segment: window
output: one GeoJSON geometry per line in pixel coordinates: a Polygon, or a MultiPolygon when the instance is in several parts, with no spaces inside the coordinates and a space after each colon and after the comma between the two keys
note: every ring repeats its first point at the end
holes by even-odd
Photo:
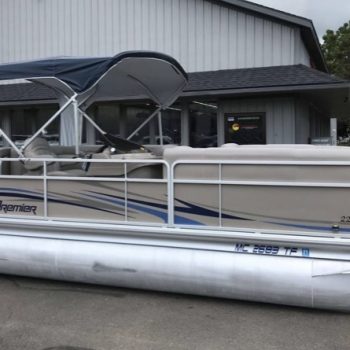
{"type": "Polygon", "coordinates": [[[240,145],[255,144],[266,144],[266,136],[265,117],[265,113],[248,113],[244,114],[240,113],[225,113],[225,143],[235,143],[240,145]]]}
{"type": "MultiPolygon", "coordinates": [[[[88,115],[94,115],[96,123],[105,131],[115,136],[119,136],[125,138],[135,131],[157,108],[154,104],[146,103],[125,104],[111,103],[102,103],[91,107],[88,111],[88,115]]],[[[163,133],[163,144],[180,144],[181,140],[181,110],[180,106],[175,105],[161,112],[163,133]]],[[[132,137],[131,141],[141,144],[160,144],[158,120],[156,115],[152,120],[141,129],[132,137]]],[[[96,132],[96,137],[97,143],[102,142],[100,133],[96,132]]],[[[84,121],[84,136],[85,132],[86,121],[84,121]]]]}
{"type": "MultiPolygon", "coordinates": [[[[163,135],[163,144],[179,144],[181,141],[181,109],[175,105],[161,112],[163,135]]],[[[151,105],[136,105],[134,106],[128,106],[127,111],[128,135],[129,135],[147,119],[155,110],[157,106],[151,105]]],[[[132,141],[138,142],[140,144],[160,144],[158,121],[157,115],[146,125],[133,137],[132,141]]]]}
{"type": "MultiPolygon", "coordinates": [[[[155,111],[156,107],[152,105],[144,105],[140,104],[140,105],[127,106],[127,135],[130,135],[132,133],[155,111]]],[[[152,120],[136,133],[131,140],[139,144],[155,144],[157,141],[158,132],[158,128],[157,117],[154,117],[152,120]]]]}
{"type": "Polygon", "coordinates": [[[162,111],[162,122],[163,130],[164,144],[168,143],[180,145],[181,141],[181,107],[177,105],[173,105],[168,109],[162,111]]]}
{"type": "Polygon", "coordinates": [[[203,148],[208,147],[217,147],[217,105],[214,103],[194,102],[189,106],[190,128],[190,145],[193,147],[203,148]]]}
{"type": "MultiPolygon", "coordinates": [[[[88,109],[87,114],[94,117],[96,124],[102,128],[101,129],[114,136],[119,136],[120,131],[119,128],[119,114],[120,112],[118,104],[114,103],[103,103],[92,106],[88,109]]],[[[101,135],[98,131],[94,129],[97,144],[104,142],[101,135]]],[[[84,128],[83,135],[86,134],[86,130],[88,122],[84,119],[84,128]]],[[[84,136],[83,137],[84,142],[84,136]]]]}
{"type": "MultiPolygon", "coordinates": [[[[44,108],[36,109],[33,108],[29,109],[23,109],[13,110],[10,117],[11,119],[11,137],[14,142],[18,145],[22,145],[25,140],[31,136],[43,125],[44,125],[55,112],[58,109],[54,107],[42,107],[44,108]]],[[[53,144],[57,144],[59,140],[59,117],[46,128],[46,132],[45,136],[49,142],[53,144]]]]}

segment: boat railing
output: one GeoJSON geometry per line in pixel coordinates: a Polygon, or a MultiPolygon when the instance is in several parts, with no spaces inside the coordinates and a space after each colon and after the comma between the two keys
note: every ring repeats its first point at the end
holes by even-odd
{"type": "MultiPolygon", "coordinates": [[[[128,202],[130,197],[128,185],[132,183],[153,184],[163,184],[166,189],[164,195],[167,196],[167,192],[171,191],[170,180],[170,167],[168,163],[163,160],[157,159],[99,159],[69,158],[1,158],[0,163],[0,168],[7,162],[20,162],[22,165],[27,163],[40,163],[42,170],[40,174],[1,174],[0,179],[4,180],[8,180],[7,185],[10,189],[22,187],[18,180],[27,181],[40,181],[42,184],[42,193],[43,215],[29,216],[25,215],[10,215],[13,217],[34,219],[53,220],[57,219],[62,220],[79,221],[79,218],[74,219],[70,218],[58,217],[50,214],[48,209],[49,205],[49,192],[48,185],[50,181],[86,183],[98,182],[105,183],[120,183],[124,189],[124,216],[123,220],[96,220],[92,217],[84,221],[97,222],[95,221],[129,223],[129,207],[128,202]],[[118,164],[123,167],[123,175],[119,176],[90,176],[86,175],[82,176],[78,175],[65,175],[54,171],[50,175],[49,167],[53,162],[58,163],[64,163],[99,164],[103,165],[118,164]],[[128,177],[128,166],[133,164],[144,165],[154,165],[158,164],[163,166],[163,178],[158,178],[128,177]]],[[[7,196],[7,188],[2,185],[0,191],[3,197],[7,196]]],[[[157,225],[157,223],[147,222],[133,222],[133,224],[149,225],[153,224],[157,225]]],[[[9,214],[5,216],[1,206],[0,211],[0,217],[4,217],[9,218],[9,214]]],[[[170,211],[166,210],[167,214],[166,223],[170,222],[170,211]]],[[[169,202],[166,198],[167,208],[169,202]]],[[[29,187],[24,190],[30,190],[29,187]]],[[[0,206],[4,204],[1,201],[0,206]]],[[[28,186],[27,182],[24,186],[28,186]]]]}
{"type": "MultiPolygon", "coordinates": [[[[310,161],[230,160],[178,160],[171,164],[162,159],[120,159],[44,158],[1,158],[1,166],[7,162],[34,162],[42,164],[42,174],[11,174],[1,174],[0,179],[7,180],[5,185],[0,186],[0,191],[3,198],[16,197],[12,194],[8,195],[7,190],[25,186],[25,190],[30,190],[30,181],[40,181],[42,185],[41,199],[43,208],[42,215],[33,216],[13,213],[5,213],[0,207],[0,217],[14,217],[32,219],[82,221],[79,217],[57,217],[49,211],[49,187],[50,181],[68,182],[76,182],[81,184],[98,182],[105,183],[119,183],[124,190],[123,200],[124,214],[122,219],[101,220],[90,217],[83,220],[89,222],[105,222],[141,225],[151,225],[165,226],[172,228],[189,226],[194,227],[202,227],[200,221],[196,225],[196,220],[189,224],[190,220],[179,221],[179,206],[185,216],[197,215],[196,210],[191,211],[191,203],[196,205],[203,204],[204,211],[209,208],[218,215],[204,225],[207,229],[212,228],[230,229],[228,224],[224,222],[224,208],[223,199],[225,192],[225,186],[247,186],[288,187],[341,188],[350,188],[350,181],[333,181],[327,178],[303,181],[293,180],[278,181],[272,180],[239,179],[225,176],[225,167],[245,165],[258,166],[303,166],[312,167],[317,166],[350,167],[350,161],[310,161]],[[155,208],[163,211],[162,220],[153,221],[130,220],[131,200],[129,186],[134,183],[162,185],[159,196],[164,201],[164,205],[159,203],[153,203],[155,208]],[[51,175],[48,169],[52,162],[65,163],[85,163],[120,164],[124,169],[122,176],[69,176],[57,174],[51,175]],[[159,178],[131,177],[128,174],[128,165],[137,164],[151,165],[158,164],[163,166],[163,176],[159,178]],[[212,195],[208,193],[207,198],[216,198],[215,205],[201,203],[196,200],[196,194],[204,193],[205,189],[211,187],[212,195]],[[191,200],[186,204],[178,194],[178,187],[184,185],[194,185],[196,189],[187,192],[191,200]],[[181,173],[181,167],[194,167],[201,166],[200,171],[193,170],[188,176],[185,171],[181,173]],[[21,185],[18,180],[24,181],[21,185]]],[[[19,203],[30,196],[17,198],[15,203],[19,203]]],[[[136,193],[142,196],[144,193],[136,193]]],[[[145,206],[150,205],[144,202],[145,206]]],[[[1,201],[1,206],[5,204],[1,201]]]]}
{"type": "MultiPolygon", "coordinates": [[[[231,209],[226,203],[225,207],[223,201],[225,190],[225,186],[240,187],[273,187],[296,188],[315,188],[319,189],[332,188],[346,189],[350,188],[350,173],[348,176],[348,170],[350,170],[350,161],[291,160],[188,160],[178,160],[172,163],[170,171],[172,184],[172,199],[170,203],[172,213],[175,213],[172,218],[176,217],[176,208],[175,204],[177,196],[177,186],[185,185],[193,185],[191,196],[192,203],[199,203],[203,204],[200,193],[212,188],[212,195],[207,195],[207,202],[205,207],[217,212],[216,224],[208,223],[207,226],[224,229],[233,229],[223,219],[225,213],[224,209],[231,209]],[[231,166],[252,166],[257,173],[261,167],[277,170],[278,167],[288,167],[294,171],[300,167],[303,169],[310,168],[318,168],[319,172],[315,177],[309,176],[309,178],[300,180],[297,176],[285,176],[286,179],[259,179],[259,175],[244,180],[243,175],[237,176],[232,170],[229,177],[225,171],[231,166]],[[347,167],[346,171],[343,171],[344,179],[332,179],[332,172],[323,172],[328,166],[333,170],[338,167],[347,167]],[[197,198],[193,187],[197,185],[199,194],[197,198]],[[200,167],[201,171],[194,170],[196,166],[200,167]],[[216,196],[215,200],[212,199],[216,196]]],[[[234,226],[235,230],[241,230],[234,226]]],[[[261,232],[267,231],[262,228],[261,232]]],[[[270,232],[274,231],[269,229],[270,232]]]]}

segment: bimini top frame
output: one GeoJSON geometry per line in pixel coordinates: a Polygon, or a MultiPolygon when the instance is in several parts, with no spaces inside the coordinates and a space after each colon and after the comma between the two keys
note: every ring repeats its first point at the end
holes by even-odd
{"type": "Polygon", "coordinates": [[[0,65],[0,80],[25,79],[43,84],[70,98],[75,95],[78,102],[87,106],[99,99],[126,99],[130,97],[144,97],[150,98],[160,106],[167,107],[172,104],[187,83],[187,75],[179,63],[170,56],[156,52],[144,51],[128,51],[112,57],[90,58],[56,58],[0,65]]]}
{"type": "Polygon", "coordinates": [[[0,80],[26,79],[30,81],[42,84],[55,90],[59,97],[64,97],[67,102],[25,143],[24,148],[36,137],[66,109],[73,104],[75,122],[77,154],[79,153],[79,116],[84,116],[99,132],[104,133],[86,113],[86,109],[93,103],[97,101],[116,100],[126,100],[130,98],[150,99],[158,105],[158,109],[153,113],[151,117],[155,116],[161,110],[170,106],[178,97],[187,83],[187,75],[179,63],[169,55],[148,51],[128,51],[112,57],[90,58],[57,58],[0,65],[0,80]]]}

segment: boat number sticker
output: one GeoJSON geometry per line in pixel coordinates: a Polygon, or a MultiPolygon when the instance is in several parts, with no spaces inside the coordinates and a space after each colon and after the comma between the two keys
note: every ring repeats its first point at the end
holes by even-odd
{"type": "Polygon", "coordinates": [[[340,221],[343,225],[344,224],[350,225],[350,216],[342,216],[340,221]]]}
{"type": "Polygon", "coordinates": [[[266,245],[255,245],[239,243],[235,245],[235,252],[239,253],[254,254],[261,255],[284,256],[306,257],[310,257],[310,248],[287,247],[283,247],[266,245]]]}

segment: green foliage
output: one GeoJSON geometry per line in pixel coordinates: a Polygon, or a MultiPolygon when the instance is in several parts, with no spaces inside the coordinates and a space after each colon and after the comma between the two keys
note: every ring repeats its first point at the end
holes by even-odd
{"type": "Polygon", "coordinates": [[[332,73],[342,78],[346,79],[350,79],[350,21],[339,28],[336,32],[332,30],[327,30],[326,34],[323,37],[324,42],[322,48],[327,64],[331,72],[332,73]]]}

